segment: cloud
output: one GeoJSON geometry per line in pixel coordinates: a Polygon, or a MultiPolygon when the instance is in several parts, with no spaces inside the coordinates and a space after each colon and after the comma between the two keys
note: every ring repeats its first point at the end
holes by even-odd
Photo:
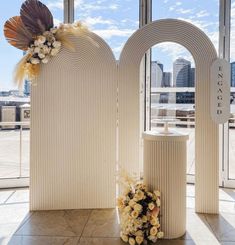
{"type": "Polygon", "coordinates": [[[201,11],[197,13],[196,12],[196,17],[199,18],[206,17],[210,15],[206,10],[203,10],[201,11]]]}
{"type": "Polygon", "coordinates": [[[181,9],[176,9],[176,12],[180,14],[190,14],[194,12],[194,9],[187,9],[179,8],[181,9]]]}
{"type": "Polygon", "coordinates": [[[85,18],[83,21],[87,26],[91,27],[96,25],[99,24],[111,25],[114,24],[114,21],[110,19],[104,19],[100,16],[96,17],[93,17],[95,18],[89,17],[85,18]]]}
{"type": "MultiPolygon", "coordinates": [[[[181,57],[187,60],[191,61],[193,67],[195,65],[194,62],[193,58],[189,51],[187,49],[180,45],[175,43],[167,42],[163,42],[165,43],[161,43],[155,46],[154,45],[153,52],[157,53],[157,49],[158,49],[162,50],[160,51],[166,54],[165,55],[169,57],[170,60],[174,61],[178,58],[181,57]]],[[[172,70],[172,67],[171,68],[172,70]]]]}
{"type": "Polygon", "coordinates": [[[182,2],[176,2],[175,4],[178,6],[182,5],[182,2]]]}
{"type": "Polygon", "coordinates": [[[47,7],[50,9],[59,9],[63,10],[64,5],[63,0],[59,0],[53,1],[52,0],[47,3],[47,7]]]}
{"type": "Polygon", "coordinates": [[[98,35],[105,39],[111,39],[113,37],[128,37],[136,30],[130,29],[119,29],[116,27],[112,27],[114,28],[106,29],[94,29],[93,32],[94,32],[98,35]]]}

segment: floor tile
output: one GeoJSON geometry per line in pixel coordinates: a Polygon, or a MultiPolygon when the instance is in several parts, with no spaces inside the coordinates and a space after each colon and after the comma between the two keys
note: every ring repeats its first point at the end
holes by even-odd
{"type": "Polygon", "coordinates": [[[120,231],[119,226],[118,217],[116,209],[106,209],[104,210],[93,210],[89,219],[86,225],[83,233],[82,236],[87,237],[108,237],[106,238],[113,237],[119,237],[120,231]]]}
{"type": "Polygon", "coordinates": [[[221,213],[218,215],[212,215],[206,214],[205,216],[207,221],[210,225],[213,231],[217,237],[220,241],[226,241],[235,242],[235,215],[226,213],[221,213]]]}
{"type": "Polygon", "coordinates": [[[209,223],[207,221],[204,215],[195,213],[194,210],[189,210],[188,208],[187,213],[187,222],[186,227],[187,231],[185,237],[183,237],[183,239],[192,240],[197,244],[209,244],[218,245],[220,244],[216,236],[214,235],[209,223]]]}
{"type": "Polygon", "coordinates": [[[2,239],[4,237],[12,235],[20,226],[21,225],[29,218],[31,214],[29,211],[28,204],[10,204],[12,205],[7,204],[9,205],[4,205],[0,206],[0,239],[2,239]]]}
{"type": "Polygon", "coordinates": [[[8,199],[14,192],[15,191],[4,190],[2,191],[0,191],[0,205],[5,203],[8,199]]]}
{"type": "Polygon", "coordinates": [[[79,245],[127,245],[127,243],[125,243],[119,238],[86,238],[82,237],[80,240],[79,245]]]}
{"type": "Polygon", "coordinates": [[[7,201],[6,203],[8,204],[11,203],[25,203],[29,201],[29,190],[27,189],[21,189],[16,191],[10,196],[10,197],[7,201]]]}
{"type": "Polygon", "coordinates": [[[79,241],[79,237],[59,237],[41,236],[14,236],[9,240],[8,245],[77,245],[79,241]]]}
{"type": "Polygon", "coordinates": [[[33,212],[32,216],[28,219],[26,223],[16,232],[16,235],[20,235],[43,236],[80,236],[91,212],[90,210],[62,210],[60,211],[41,211],[33,212]]]}

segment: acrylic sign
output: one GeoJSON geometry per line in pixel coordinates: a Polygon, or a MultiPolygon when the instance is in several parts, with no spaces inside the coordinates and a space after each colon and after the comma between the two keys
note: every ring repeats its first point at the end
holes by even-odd
{"type": "Polygon", "coordinates": [[[214,61],[211,67],[211,116],[214,122],[219,123],[217,124],[222,124],[227,122],[230,116],[230,63],[223,59],[216,59],[218,60],[214,61]]]}

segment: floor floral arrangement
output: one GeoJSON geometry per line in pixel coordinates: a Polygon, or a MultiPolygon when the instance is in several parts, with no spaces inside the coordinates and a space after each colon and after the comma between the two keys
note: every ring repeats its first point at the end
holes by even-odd
{"type": "Polygon", "coordinates": [[[117,205],[120,212],[120,218],[121,232],[120,236],[123,241],[131,245],[140,244],[148,244],[148,242],[156,242],[158,239],[163,238],[164,234],[160,228],[160,204],[161,206],[160,197],[160,192],[157,190],[152,192],[148,191],[147,187],[140,181],[133,177],[132,177],[123,170],[119,182],[124,186],[124,190],[121,196],[118,197],[117,201],[117,205]]]}

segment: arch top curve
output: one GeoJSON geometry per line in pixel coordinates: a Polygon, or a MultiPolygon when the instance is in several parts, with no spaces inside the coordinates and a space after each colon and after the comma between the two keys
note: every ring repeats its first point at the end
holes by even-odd
{"type": "Polygon", "coordinates": [[[217,58],[217,52],[213,44],[206,34],[200,29],[194,25],[188,22],[182,20],[174,19],[164,19],[160,20],[157,20],[146,25],[136,31],[132,35],[125,44],[120,55],[119,63],[120,67],[135,63],[135,62],[139,64],[145,52],[153,46],[163,42],[173,42],[181,45],[185,47],[192,55],[196,63],[203,60],[207,63],[210,63],[217,58]]]}

